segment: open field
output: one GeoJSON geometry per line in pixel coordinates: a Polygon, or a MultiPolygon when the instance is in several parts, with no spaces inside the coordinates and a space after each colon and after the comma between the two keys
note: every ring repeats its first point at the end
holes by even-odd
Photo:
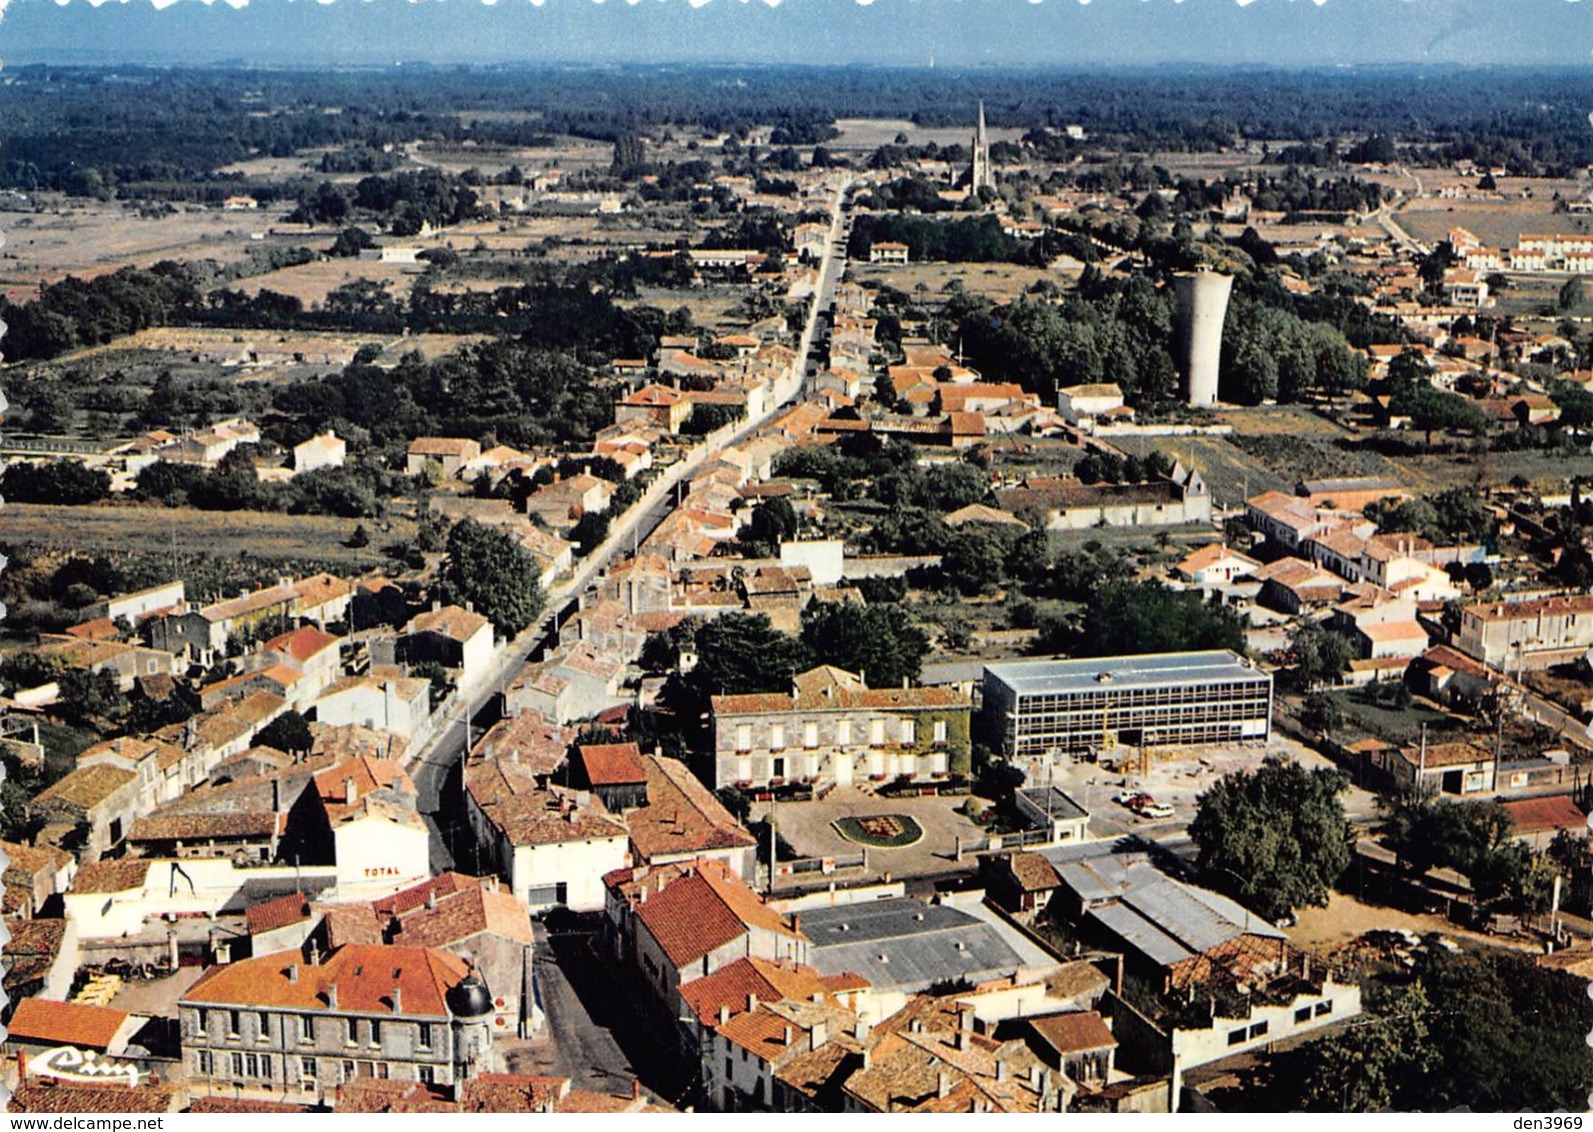
{"type": "MultiPolygon", "coordinates": [[[[242,355],[250,351],[278,351],[289,344],[298,352],[338,356],[368,344],[380,346],[384,353],[379,360],[395,362],[405,353],[418,350],[427,361],[440,357],[463,345],[484,339],[484,335],[427,334],[403,335],[324,333],[314,332],[298,333],[270,330],[159,327],[121,337],[103,345],[76,351],[56,359],[56,364],[90,361],[104,362],[125,355],[144,353],[184,356],[190,361],[202,362],[242,355]]],[[[234,367],[240,378],[258,377],[261,368],[244,365],[234,367]]]]}
{"type": "Polygon", "coordinates": [[[328,293],[353,281],[364,279],[385,285],[396,300],[406,297],[414,281],[427,270],[423,265],[408,265],[348,258],[337,258],[285,268],[239,281],[236,288],[252,295],[268,290],[300,299],[307,309],[324,304],[328,293]]]}
{"type": "Polygon", "coordinates": [[[1199,472],[1210,488],[1214,504],[1225,507],[1235,506],[1247,498],[1269,490],[1291,491],[1293,485],[1223,437],[1204,436],[1164,437],[1149,436],[1109,438],[1114,445],[1129,454],[1142,457],[1155,450],[1160,450],[1199,472]]]}
{"type": "MultiPolygon", "coordinates": [[[[4,218],[5,244],[0,250],[0,288],[15,302],[26,301],[40,284],[53,282],[70,275],[88,279],[129,265],[147,267],[163,259],[185,260],[211,258],[224,262],[240,259],[252,248],[259,249],[263,242],[251,240],[251,233],[265,231],[275,218],[268,212],[230,212],[193,205],[183,206],[174,214],[157,217],[140,217],[136,206],[115,202],[87,202],[41,193],[47,211],[36,213],[7,213],[4,218]]],[[[292,238],[271,240],[295,245],[305,241],[297,232],[292,238]]]]}
{"type": "Polygon", "coordinates": [[[353,574],[385,564],[378,546],[412,538],[416,526],[408,520],[364,521],[372,536],[372,546],[353,550],[342,545],[359,522],[351,519],[258,512],[221,512],[129,506],[73,507],[6,503],[3,526],[6,541],[58,547],[89,555],[119,551],[170,552],[175,544],[179,552],[231,557],[246,553],[259,558],[284,560],[313,559],[336,562],[353,574]]]}
{"type": "Polygon", "coordinates": [[[1431,244],[1444,240],[1451,227],[1463,227],[1470,231],[1486,246],[1512,248],[1522,233],[1593,233],[1593,216],[1554,213],[1550,189],[1538,189],[1533,199],[1482,201],[1425,199],[1413,202],[1398,213],[1399,223],[1415,238],[1431,244]]]}
{"type": "MultiPolygon", "coordinates": [[[[911,146],[924,146],[932,142],[940,146],[960,145],[967,146],[971,140],[978,107],[969,105],[967,126],[924,128],[906,120],[872,119],[837,119],[835,124],[841,135],[824,145],[831,150],[859,150],[870,151],[893,143],[898,134],[905,134],[911,146]]],[[[987,131],[990,141],[1017,141],[1026,130],[990,127],[987,131]]]]}
{"type": "Polygon", "coordinates": [[[952,280],[959,280],[969,292],[986,295],[998,304],[1012,301],[1042,278],[1058,283],[1059,275],[1046,269],[1002,263],[917,263],[904,266],[872,265],[855,262],[847,264],[847,279],[867,287],[888,286],[929,302],[940,302],[952,280]]]}

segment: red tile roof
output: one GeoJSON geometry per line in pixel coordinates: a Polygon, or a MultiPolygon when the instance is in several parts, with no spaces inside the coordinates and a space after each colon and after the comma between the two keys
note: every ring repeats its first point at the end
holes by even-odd
{"type": "Polygon", "coordinates": [[[340,948],[319,966],[296,962],[294,953],[263,956],[208,969],[183,998],[184,1003],[331,1012],[329,990],[336,988],[337,1012],[395,1014],[392,993],[399,988],[403,1016],[449,1018],[444,995],[465,976],[469,969],[462,959],[437,949],[350,943],[340,948]]]}
{"type": "Polygon", "coordinates": [[[616,743],[615,744],[583,745],[579,750],[588,781],[595,787],[600,786],[645,783],[648,776],[636,743],[616,743]]]}
{"type": "Polygon", "coordinates": [[[1569,795],[1553,795],[1503,803],[1517,833],[1536,833],[1563,828],[1586,833],[1588,817],[1569,795]]]}
{"type": "Polygon", "coordinates": [[[342,639],[313,626],[305,626],[279,635],[266,642],[264,647],[268,651],[291,656],[301,663],[329,648],[338,646],[342,639]]]}
{"type": "Polygon", "coordinates": [[[695,1013],[703,1025],[714,1025],[717,1020],[719,1008],[723,1005],[732,1015],[748,1011],[750,995],[765,1003],[786,999],[809,1000],[815,995],[828,995],[833,988],[818,971],[810,967],[777,963],[762,959],[749,957],[736,960],[710,975],[682,985],[679,992],[685,1005],[695,1013]]]}
{"type": "Polygon", "coordinates": [[[308,920],[311,914],[310,904],[302,894],[292,893],[249,906],[245,910],[246,927],[250,935],[257,935],[308,920]]]}
{"type": "Polygon", "coordinates": [[[97,1050],[105,1050],[129,1017],[129,1013],[105,1007],[35,998],[25,998],[19,1003],[9,1025],[8,1040],[54,1046],[64,1045],[97,1050]]]}
{"type": "Polygon", "coordinates": [[[701,859],[686,865],[662,867],[634,884],[644,887],[648,898],[638,901],[634,905],[637,918],[672,962],[681,968],[745,934],[754,927],[792,936],[797,935],[781,914],[770,908],[719,860],[701,859]]]}
{"type": "Polygon", "coordinates": [[[144,1085],[132,1088],[124,1086],[87,1086],[70,1084],[53,1078],[37,1078],[21,1082],[6,1103],[8,1111],[15,1113],[80,1113],[84,1112],[125,1114],[140,1113],[163,1113],[173,1111],[178,1097],[176,1089],[168,1085],[144,1085]]]}
{"type": "Polygon", "coordinates": [[[655,857],[754,846],[755,840],[681,761],[647,755],[643,761],[646,769],[648,804],[629,813],[627,820],[631,842],[641,860],[648,861],[655,857]]]}

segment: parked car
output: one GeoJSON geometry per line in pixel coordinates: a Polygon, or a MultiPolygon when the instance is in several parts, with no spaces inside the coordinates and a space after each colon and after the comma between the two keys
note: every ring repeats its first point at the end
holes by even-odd
{"type": "Polygon", "coordinates": [[[1173,807],[1165,803],[1151,802],[1137,808],[1136,812],[1142,817],[1152,819],[1163,819],[1172,817],[1174,813],[1173,807]]]}

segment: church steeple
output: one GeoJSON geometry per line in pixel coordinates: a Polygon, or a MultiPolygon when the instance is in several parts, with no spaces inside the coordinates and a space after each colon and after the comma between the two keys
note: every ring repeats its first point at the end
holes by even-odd
{"type": "Polygon", "coordinates": [[[972,153],[969,174],[968,186],[970,195],[976,195],[981,188],[995,189],[995,181],[990,161],[984,109],[982,99],[978,105],[977,123],[972,142],[972,153]]]}

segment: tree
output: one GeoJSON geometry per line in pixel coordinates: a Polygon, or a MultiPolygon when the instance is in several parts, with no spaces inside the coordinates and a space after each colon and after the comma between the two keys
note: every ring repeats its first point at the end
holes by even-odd
{"type": "Polygon", "coordinates": [[[1560,288],[1557,298],[1558,307],[1562,311],[1571,311],[1580,305],[1584,299],[1584,284],[1579,276],[1573,276],[1560,288]]]}
{"type": "Polygon", "coordinates": [[[513,638],[537,619],[545,604],[535,559],[509,533],[466,519],[452,526],[446,542],[446,561],[441,574],[441,589],[445,600],[459,604],[470,602],[476,611],[489,618],[502,635],[513,638]]]}
{"type": "Polygon", "coordinates": [[[1346,638],[1323,627],[1320,623],[1308,621],[1295,631],[1290,640],[1290,650],[1294,656],[1296,677],[1301,687],[1310,690],[1326,682],[1337,682],[1338,677],[1347,669],[1355,654],[1346,638]]]}
{"type": "Polygon", "coordinates": [[[928,650],[928,639],[909,613],[900,605],[870,605],[859,609],[850,605],[814,602],[803,617],[802,641],[816,663],[829,664],[862,675],[872,687],[890,687],[918,677],[923,656],[928,650]]]}
{"type": "Polygon", "coordinates": [[[1537,967],[1527,955],[1489,951],[1453,955],[1433,947],[1421,958],[1409,982],[1389,986],[1371,983],[1366,996],[1366,1014],[1351,1028],[1283,1055],[1271,1075],[1281,1092],[1272,1099],[1277,1110],[1370,1111],[1389,1107],[1409,1111],[1449,1111],[1463,1106],[1476,1111],[1554,1111],[1583,1108],[1593,1084],[1593,1062],[1587,1057],[1585,1036],[1593,1026],[1593,1010],[1582,980],[1563,972],[1537,967]]]}
{"type": "Polygon", "coordinates": [[[807,651],[799,640],[774,629],[765,613],[731,615],[713,619],[698,629],[694,647],[700,659],[692,674],[693,683],[706,695],[783,691],[789,688],[792,677],[808,665],[807,651]]]}
{"type": "Polygon", "coordinates": [[[1422,986],[1418,983],[1388,990],[1379,1001],[1378,1009],[1363,1019],[1363,1023],[1305,1047],[1287,1077],[1298,1083],[1297,1107],[1311,1112],[1377,1112],[1392,1105],[1412,1075],[1419,1077],[1437,1060],[1428,1045],[1429,1029],[1425,1018],[1432,1007],[1422,986]]]}
{"type": "Polygon", "coordinates": [[[1273,921],[1304,905],[1326,906],[1330,887],[1350,864],[1350,833],[1340,796],[1350,782],[1347,773],[1322,767],[1308,771],[1297,763],[1269,755],[1258,770],[1227,775],[1200,796],[1188,833],[1199,849],[1198,863],[1205,879],[1273,921]]]}
{"type": "Polygon", "coordinates": [[[274,719],[257,733],[254,741],[259,745],[271,747],[289,754],[308,753],[313,746],[313,737],[308,722],[302,714],[290,709],[274,719]]]}
{"type": "Polygon", "coordinates": [[[969,595],[993,592],[1004,580],[1005,556],[1002,543],[996,535],[979,524],[974,524],[952,535],[942,555],[941,569],[946,580],[960,592],[969,595]]]}
{"type": "Polygon", "coordinates": [[[75,460],[57,460],[41,464],[15,463],[6,468],[0,480],[0,489],[6,497],[16,502],[81,505],[98,502],[109,496],[111,479],[104,470],[90,468],[75,460]]]}
{"type": "Polygon", "coordinates": [[[1305,698],[1300,711],[1300,721],[1307,729],[1323,734],[1332,732],[1343,726],[1344,716],[1337,702],[1330,695],[1319,692],[1313,692],[1305,698]]]}
{"type": "Polygon", "coordinates": [[[1123,581],[1103,585],[1093,594],[1085,620],[1091,631],[1079,646],[1080,655],[1103,656],[1217,649],[1246,652],[1245,622],[1240,614],[1215,602],[1205,602],[1197,591],[1175,591],[1154,582],[1123,581]]]}
{"type": "Polygon", "coordinates": [[[56,707],[62,718],[77,727],[95,719],[115,721],[126,714],[128,706],[120,691],[115,674],[108,668],[95,673],[82,669],[68,669],[59,678],[60,698],[56,707]]]}

